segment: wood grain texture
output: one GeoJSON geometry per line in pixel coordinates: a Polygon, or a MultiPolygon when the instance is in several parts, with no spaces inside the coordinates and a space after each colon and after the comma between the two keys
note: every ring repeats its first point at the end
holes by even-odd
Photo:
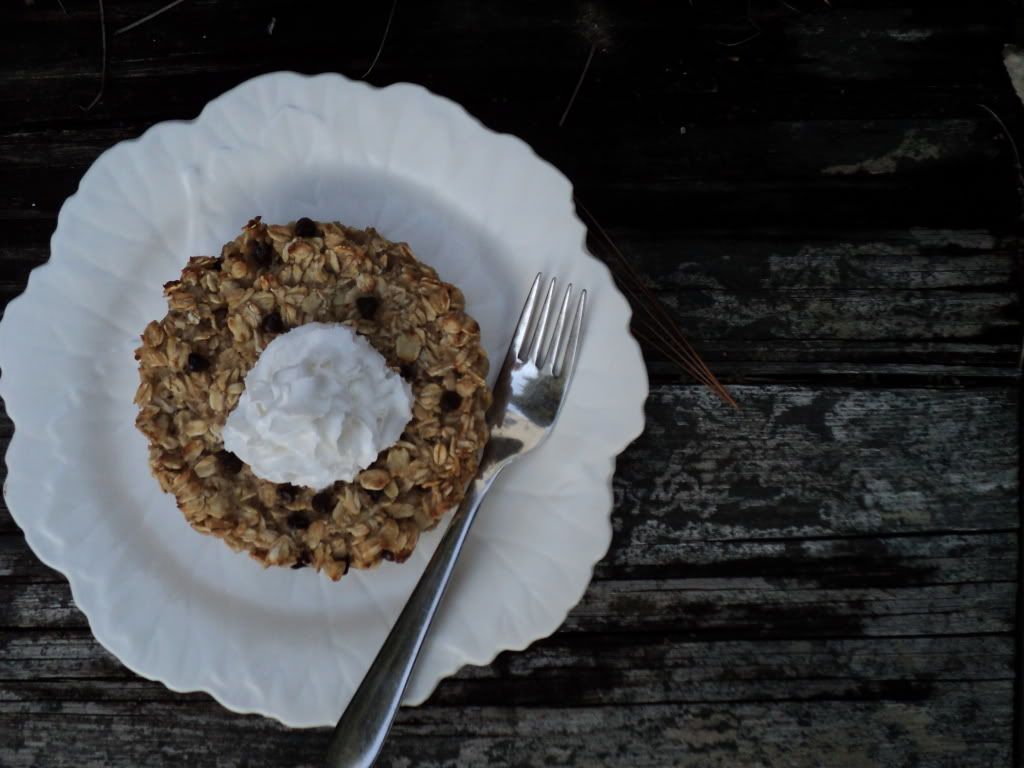
{"type": "Polygon", "coordinates": [[[993,367],[1017,365],[1021,314],[1015,287],[1019,281],[1019,238],[997,236],[985,231],[914,228],[892,231],[824,230],[794,232],[787,230],[656,232],[645,230],[612,230],[612,236],[671,313],[716,368],[772,362],[826,365],[844,362],[865,364],[964,363],[993,367]]]}
{"type": "MultiPolygon", "coordinates": [[[[584,598],[556,635],[445,680],[427,704],[401,713],[382,766],[671,766],[1002,767],[1020,763],[1019,673],[1021,193],[1010,135],[1024,147],[1024,113],[999,59],[1002,46],[1020,36],[1020,10],[1011,3],[715,2],[629,4],[402,1],[370,83],[415,81],[461,103],[489,127],[518,134],[557,167],[741,402],[735,413],[681,377],[659,351],[644,344],[652,386],[646,433],[619,458],[615,485],[614,540],[584,598]],[[563,127],[557,124],[593,45],[593,61],[563,127]]],[[[252,76],[280,69],[362,75],[377,50],[391,2],[333,4],[189,0],[135,31],[110,37],[105,98],[86,112],[99,84],[98,5],[91,0],[37,1],[0,6],[0,310],[24,288],[30,270],[46,261],[58,209],[100,152],[164,119],[192,119],[209,99],[252,76]]],[[[0,766],[321,766],[327,731],[292,731],[264,718],[229,713],[203,694],[179,694],[132,674],[94,641],[63,577],[36,560],[0,499],[0,766]]],[[[127,0],[105,5],[110,32],[162,6],[163,0],[127,0]]],[[[0,453],[15,429],[0,409],[0,453]]]]}
{"type": "MultiPolygon", "coordinates": [[[[921,765],[941,765],[950,754],[969,753],[976,764],[1008,764],[1008,724],[1012,716],[1017,541],[1015,484],[1007,477],[1016,449],[1006,443],[1014,422],[1001,417],[1015,402],[1005,389],[877,391],[783,387],[739,387],[744,411],[730,415],[694,386],[660,386],[647,405],[651,428],[620,460],[615,541],[584,598],[557,635],[520,654],[504,654],[487,668],[467,668],[442,685],[425,709],[404,714],[384,764],[467,765],[620,765],[625,758],[642,765],[782,764],[787,741],[804,745],[792,764],[858,765],[868,761],[919,759],[921,765]],[[691,497],[675,486],[675,474],[709,470],[719,449],[729,457],[713,477],[738,466],[767,477],[793,476],[799,465],[822,497],[813,506],[810,485],[799,494],[818,512],[804,521],[778,499],[759,500],[750,492],[691,497]],[[849,498],[849,477],[835,465],[839,456],[886,489],[872,514],[827,514],[825,501],[849,498]],[[962,466],[952,486],[928,478],[958,456],[957,446],[973,441],[976,465],[962,466]],[[919,410],[942,416],[946,441],[930,439],[919,410]],[[904,529],[882,514],[887,507],[905,516],[911,508],[929,511],[904,529]],[[759,510],[729,513],[729,498],[761,503],[759,510]],[[957,511],[972,530],[946,530],[957,511]],[[636,474],[647,467],[666,473],[662,480],[636,474]],[[457,710],[461,725],[454,732],[444,720],[457,710]],[[980,505],[972,518],[962,506],[965,497],[980,505]],[[717,513],[737,522],[710,529],[717,513]],[[892,430],[903,430],[904,439],[893,445],[892,430]],[[918,463],[921,474],[905,476],[918,463]]],[[[226,714],[202,695],[181,696],[136,678],[95,643],[62,578],[34,560],[14,533],[0,537],[0,718],[16,735],[9,762],[102,760],[110,740],[103,723],[116,724],[131,747],[116,758],[126,762],[172,744],[165,760],[244,760],[225,740],[225,731],[275,745],[254,764],[315,765],[324,735],[294,741],[290,733],[261,719],[226,714]],[[78,746],[45,754],[32,745],[58,732],[78,746]],[[181,718],[202,733],[202,739],[184,739],[181,718]],[[132,725],[128,711],[141,712],[140,723],[160,722],[157,728],[132,725]]],[[[851,511],[868,506],[852,498],[851,511]]]]}
{"type": "Polygon", "coordinates": [[[702,388],[655,387],[647,403],[647,432],[619,460],[617,489],[622,531],[646,549],[692,540],[847,535],[951,529],[1015,528],[1017,524],[1016,394],[1012,389],[931,390],[846,390],[794,387],[734,387],[741,410],[722,409],[702,388]]]}
{"type": "MultiPolygon", "coordinates": [[[[796,587],[779,584],[733,585],[727,580],[660,579],[594,582],[580,604],[571,611],[561,630],[572,633],[593,633],[623,631],[623,621],[627,631],[680,633],[686,636],[726,637],[735,633],[752,637],[814,637],[953,635],[975,632],[1011,632],[1014,628],[1013,605],[1016,587],[1011,573],[1002,573],[1002,581],[969,584],[831,589],[810,586],[796,587]]],[[[84,619],[73,604],[66,584],[24,584],[12,583],[0,590],[0,623],[14,629],[85,627],[84,619]]]]}
{"type": "MultiPolygon", "coordinates": [[[[1016,120],[998,53],[1007,36],[1008,8],[973,6],[969,9],[861,8],[795,14],[781,6],[756,12],[763,34],[742,47],[728,45],[751,33],[745,2],[667,5],[654,14],[522,2],[514,13],[463,1],[407,4],[391,30],[386,51],[370,80],[378,84],[411,79],[463,103],[492,128],[518,133],[570,176],[592,208],[612,222],[744,225],[755,223],[805,225],[849,223],[967,226],[1005,224],[1016,208],[1011,151],[997,123],[976,105],[982,102],[1016,120]],[[600,44],[591,73],[563,130],[556,125],[593,40],[600,44]]],[[[283,68],[361,74],[375,53],[382,27],[382,9],[264,2],[249,3],[188,2],[156,23],[112,40],[106,98],[85,116],[80,109],[96,92],[99,55],[95,5],[72,2],[72,14],[24,12],[0,34],[15,64],[0,73],[0,131],[9,131],[5,145],[35,142],[25,130],[58,129],[70,143],[99,150],[159,119],[193,117],[209,99],[250,76],[283,68]],[[74,135],[83,123],[100,131],[96,139],[74,135]],[[339,46],[333,34],[339,26],[345,28],[347,45],[339,46]]],[[[68,167],[60,142],[45,145],[8,169],[14,183],[0,187],[0,216],[51,216],[78,179],[80,158],[68,167]],[[23,165],[51,161],[34,175],[23,165]]],[[[109,9],[113,29],[153,9],[154,3],[137,2],[109,9]]]]}
{"type": "MultiPolygon", "coordinates": [[[[913,696],[894,696],[885,701],[768,701],[592,707],[438,706],[401,712],[379,765],[386,766],[594,766],[647,766],[824,765],[857,768],[868,765],[965,766],[981,768],[1011,764],[1005,733],[1010,727],[1009,712],[996,713],[999,701],[1010,695],[1011,681],[935,684],[923,701],[913,696]]],[[[117,700],[22,707],[0,717],[0,725],[14,736],[0,747],[0,756],[10,765],[80,766],[182,764],[229,766],[320,766],[329,733],[289,731],[270,721],[229,713],[211,704],[189,698],[171,704],[117,700]],[[59,728],[68,740],[55,744],[52,734],[59,728]]]]}

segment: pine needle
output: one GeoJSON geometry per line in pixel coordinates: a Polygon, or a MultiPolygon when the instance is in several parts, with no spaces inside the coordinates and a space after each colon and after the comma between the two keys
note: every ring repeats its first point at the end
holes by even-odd
{"type": "Polygon", "coordinates": [[[132,23],[120,28],[114,32],[114,37],[127,32],[145,23],[170,10],[185,0],[173,0],[173,1],[151,13],[132,23]]]}
{"type": "Polygon", "coordinates": [[[104,4],[103,0],[98,0],[99,13],[101,36],[101,64],[100,83],[98,91],[92,101],[86,107],[80,107],[83,112],[89,112],[101,99],[104,93],[107,75],[107,41],[104,4]]]}
{"type": "Polygon", "coordinates": [[[366,79],[376,66],[384,48],[390,30],[397,6],[398,0],[393,0],[380,43],[375,56],[365,73],[362,75],[362,79],[366,79]]]}
{"type": "Polygon", "coordinates": [[[641,340],[661,353],[680,368],[713,391],[724,402],[738,409],[737,403],[709,368],[669,316],[662,304],[644,282],[635,269],[594,216],[579,199],[575,198],[576,205],[589,221],[613,259],[605,259],[620,286],[634,307],[633,328],[641,340]]]}
{"type": "Polygon", "coordinates": [[[558,123],[559,128],[563,126],[578,94],[586,77],[588,71],[590,67],[597,48],[597,44],[595,41],[591,46],[585,64],[565,109],[558,123]]]}

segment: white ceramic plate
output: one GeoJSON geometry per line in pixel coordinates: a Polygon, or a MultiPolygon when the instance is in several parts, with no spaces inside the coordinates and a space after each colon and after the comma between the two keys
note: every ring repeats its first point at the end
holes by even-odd
{"type": "Polygon", "coordinates": [[[166,122],[102,154],[60,211],[49,263],[33,271],[25,294],[10,304],[0,327],[0,389],[17,429],[7,455],[9,507],[38,557],[64,574],[97,639],[133,671],[180,691],[205,690],[230,709],[272,716],[291,726],[328,726],[340,715],[436,545],[439,530],[426,536],[408,563],[352,573],[337,584],[309,570],[264,569],[247,557],[191,530],[147,470],[145,439],[133,428],[137,374],[132,354],[145,323],[166,313],[161,285],[177,276],[188,255],[215,254],[253,214],[275,223],[306,216],[378,228],[388,239],[408,241],[417,255],[463,289],[492,362],[501,360],[531,278],[540,270],[589,289],[588,315],[578,372],[557,428],[545,446],[505,472],[484,505],[407,694],[407,704],[422,703],[439,681],[465,664],[486,664],[501,650],[520,649],[555,630],[580,598],[610,540],[611,481],[616,455],[642,431],[647,382],[638,346],[628,332],[629,309],[605,266],[588,254],[568,181],[515,137],[491,133],[456,104],[404,83],[378,90],[336,75],[276,73],[249,81],[211,102],[194,122],[166,122]]]}

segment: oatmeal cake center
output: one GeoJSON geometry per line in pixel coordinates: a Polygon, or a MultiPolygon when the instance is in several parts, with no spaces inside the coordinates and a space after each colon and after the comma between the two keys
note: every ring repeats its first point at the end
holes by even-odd
{"type": "Polygon", "coordinates": [[[307,323],[277,337],[267,345],[246,377],[244,390],[234,410],[228,416],[223,431],[224,446],[249,465],[258,477],[277,483],[289,483],[319,490],[339,481],[350,482],[385,449],[396,443],[412,416],[412,388],[365,339],[343,324],[307,323]]]}

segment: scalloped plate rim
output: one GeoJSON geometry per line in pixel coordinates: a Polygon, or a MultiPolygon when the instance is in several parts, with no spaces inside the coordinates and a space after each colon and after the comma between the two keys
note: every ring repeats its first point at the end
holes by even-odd
{"type": "MultiPolygon", "coordinates": [[[[151,126],[137,137],[123,140],[101,152],[80,179],[77,188],[62,204],[50,242],[50,259],[31,270],[25,291],[8,302],[0,327],[0,340],[16,326],[18,313],[37,302],[32,286],[40,275],[59,267],[64,258],[54,251],[54,244],[69,214],[88,187],[90,179],[111,155],[151,141],[163,134],[187,131],[202,122],[215,106],[229,100],[238,92],[265,81],[291,78],[306,82],[321,79],[338,80],[370,93],[388,91],[413,93],[417,99],[436,100],[479,131],[528,151],[531,161],[566,181],[571,194],[572,185],[559,170],[537,154],[528,143],[516,136],[490,129],[458,103],[415,83],[400,82],[381,87],[349,79],[337,73],[304,74],[288,71],[279,71],[260,75],[241,82],[209,101],[195,118],[162,121],[151,126]]],[[[581,234],[580,250],[605,276],[625,310],[625,335],[636,374],[635,388],[639,396],[634,404],[635,409],[617,443],[604,446],[610,453],[603,491],[608,503],[601,551],[589,564],[587,573],[569,606],[550,629],[532,630],[530,637],[513,644],[503,643],[491,652],[478,655],[460,648],[461,659],[433,675],[433,682],[422,696],[406,701],[405,705],[418,705],[427,699],[440,682],[466,664],[487,665],[503,651],[522,651],[535,641],[553,633],[565,620],[572,606],[579,602],[589,585],[596,564],[606,552],[612,537],[611,513],[616,456],[644,431],[644,407],[649,391],[649,384],[639,345],[629,331],[631,312],[628,304],[618,291],[607,265],[592,255],[586,245],[586,228],[570,203],[569,212],[572,222],[581,234]]],[[[93,635],[102,646],[136,675],[158,682],[178,693],[205,692],[231,711],[270,717],[292,727],[315,727],[324,723],[293,719],[268,707],[245,705],[233,699],[231,687],[215,684],[179,687],[170,680],[166,671],[149,672],[123,660],[114,646],[112,626],[94,627],[94,617],[81,604],[81,595],[89,575],[62,562],[60,550],[52,549],[45,533],[30,523],[27,513],[8,502],[9,513],[21,529],[30,548],[45,565],[61,573],[68,579],[73,600],[86,617],[93,635]]],[[[7,372],[0,379],[0,394],[8,405],[8,415],[15,427],[7,452],[8,470],[12,459],[17,463],[24,438],[17,429],[21,404],[11,411],[10,398],[13,388],[7,372]]],[[[0,348],[0,367],[8,369],[17,362],[0,348]]],[[[2,490],[8,498],[8,486],[21,481],[9,474],[2,490]]]]}

